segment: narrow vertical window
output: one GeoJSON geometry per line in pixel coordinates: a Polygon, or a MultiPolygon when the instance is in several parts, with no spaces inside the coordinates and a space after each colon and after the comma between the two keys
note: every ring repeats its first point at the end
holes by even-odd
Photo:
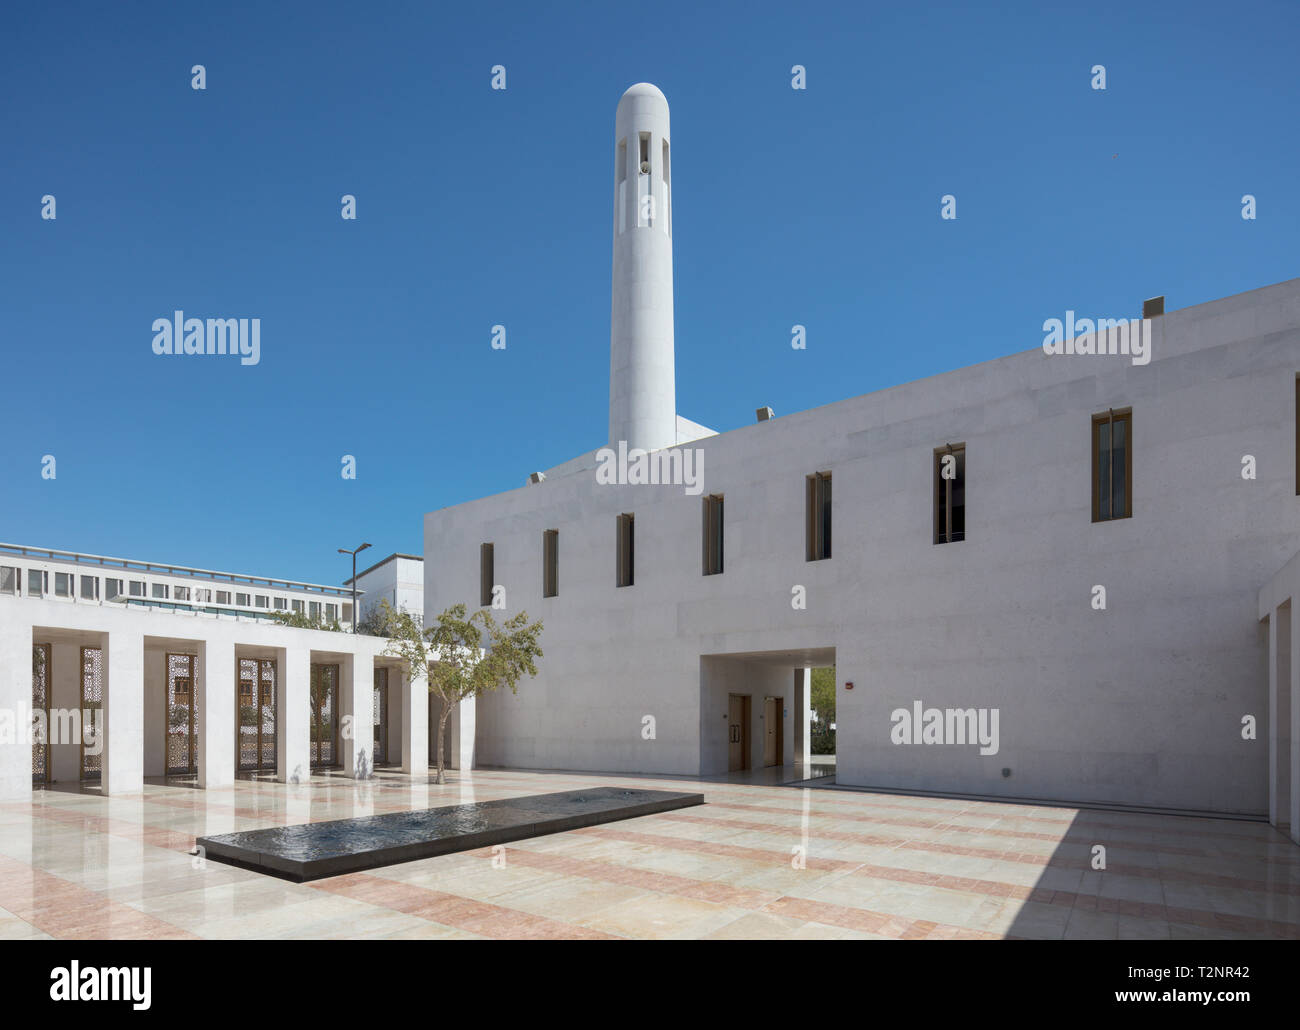
{"type": "Polygon", "coordinates": [[[950,444],[936,450],[934,456],[934,505],[933,542],[937,544],[961,541],[964,535],[965,444],[950,444]]]}
{"type": "Polygon", "coordinates": [[[494,573],[494,543],[481,543],[480,560],[480,605],[486,607],[492,604],[492,597],[495,578],[494,573]]]}
{"type": "Polygon", "coordinates": [[[663,221],[666,233],[671,237],[672,233],[671,220],[672,216],[671,195],[670,151],[669,143],[665,138],[662,142],[662,163],[661,167],[663,207],[663,221]]]}
{"type": "Polygon", "coordinates": [[[616,570],[616,586],[621,587],[634,585],[634,515],[625,513],[618,516],[617,521],[616,570]]]}
{"type": "Polygon", "coordinates": [[[722,495],[708,495],[703,500],[703,575],[721,574],[724,570],[724,535],[723,526],[724,500],[722,495]]]}
{"type": "Polygon", "coordinates": [[[650,150],[650,135],[647,131],[640,134],[639,168],[642,174],[648,174],[650,171],[649,156],[650,150]]]}
{"type": "Polygon", "coordinates": [[[1131,517],[1132,462],[1131,409],[1112,410],[1092,416],[1092,459],[1093,477],[1092,500],[1092,522],[1099,522],[1131,517]]]}
{"type": "Polygon", "coordinates": [[[832,496],[830,472],[820,472],[806,477],[806,560],[811,561],[831,558],[831,510],[832,496]]]}
{"type": "Polygon", "coordinates": [[[617,215],[616,219],[617,233],[621,235],[627,228],[627,181],[629,156],[626,138],[619,141],[617,149],[617,164],[615,201],[617,215]]]}
{"type": "Polygon", "coordinates": [[[543,535],[543,597],[554,597],[558,595],[558,530],[544,530],[543,535]]]}
{"type": "Polygon", "coordinates": [[[1300,497],[1300,374],[1297,374],[1295,385],[1295,449],[1296,471],[1296,495],[1300,497]]]}

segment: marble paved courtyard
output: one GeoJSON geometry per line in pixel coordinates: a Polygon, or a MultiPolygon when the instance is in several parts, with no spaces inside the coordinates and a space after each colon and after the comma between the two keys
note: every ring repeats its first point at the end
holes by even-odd
{"type": "Polygon", "coordinates": [[[1300,849],[1263,823],[666,778],[485,770],[466,776],[451,770],[443,787],[382,770],[369,782],[322,774],[301,786],[249,780],[208,792],[178,783],[147,784],[143,795],[105,799],[95,792],[36,791],[29,802],[0,804],[0,937],[11,938],[1031,938],[1300,938],[1300,849]],[[197,858],[190,853],[198,836],[584,788],[603,785],[702,791],[706,805],[300,884],[197,858]],[[1106,848],[1106,870],[1090,868],[1095,845],[1106,848]]]}

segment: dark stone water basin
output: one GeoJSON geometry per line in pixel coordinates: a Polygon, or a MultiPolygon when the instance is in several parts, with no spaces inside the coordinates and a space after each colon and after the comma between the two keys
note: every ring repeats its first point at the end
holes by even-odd
{"type": "Polygon", "coordinates": [[[238,832],[196,839],[196,844],[206,858],[299,882],[483,847],[702,804],[704,795],[617,787],[600,787],[587,789],[363,817],[238,832]]]}

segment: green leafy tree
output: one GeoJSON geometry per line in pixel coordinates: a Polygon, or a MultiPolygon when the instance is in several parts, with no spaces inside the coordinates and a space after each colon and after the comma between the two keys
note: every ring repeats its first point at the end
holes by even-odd
{"type": "Polygon", "coordinates": [[[834,667],[812,669],[811,706],[817,717],[812,726],[811,739],[811,749],[813,754],[836,754],[835,731],[829,727],[836,721],[836,673],[834,667]]]}
{"type": "Polygon", "coordinates": [[[383,609],[385,605],[391,610],[392,606],[385,600],[381,600],[380,605],[373,605],[367,608],[361,618],[357,623],[356,629],[359,634],[374,636],[387,636],[387,617],[383,609]]]}
{"type": "Polygon", "coordinates": [[[297,628],[305,628],[341,632],[342,628],[337,619],[326,620],[321,614],[311,617],[300,611],[276,611],[269,613],[269,618],[277,624],[297,628]]]}
{"type": "Polygon", "coordinates": [[[446,722],[460,701],[505,688],[516,694],[519,680],[537,673],[535,660],[544,655],[538,642],[543,628],[541,621],[530,623],[526,612],[521,612],[498,625],[488,609],[479,609],[468,615],[466,604],[454,605],[436,617],[431,625],[424,627],[418,617],[381,601],[385,631],[389,641],[383,653],[404,659],[412,678],[426,677],[429,691],[442,701],[437,730],[436,783],[445,784],[444,742],[446,722]]]}

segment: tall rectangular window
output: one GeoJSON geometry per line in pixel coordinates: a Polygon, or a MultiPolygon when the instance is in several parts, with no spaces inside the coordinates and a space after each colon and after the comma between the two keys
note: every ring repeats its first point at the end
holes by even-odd
{"type": "Polygon", "coordinates": [[[55,596],[60,597],[73,597],[73,574],[60,572],[55,572],[55,596]]]}
{"type": "Polygon", "coordinates": [[[123,580],[115,578],[105,578],[104,583],[104,596],[106,600],[113,600],[119,596],[124,592],[124,584],[123,580]]]}
{"type": "Polygon", "coordinates": [[[723,526],[724,500],[722,495],[708,495],[703,500],[703,576],[721,574],[724,568],[724,531],[723,526]]]}
{"type": "Polygon", "coordinates": [[[1297,374],[1295,384],[1295,451],[1296,473],[1296,495],[1300,497],[1300,374],[1297,374]]]}
{"type": "Polygon", "coordinates": [[[0,593],[11,594],[19,594],[19,567],[0,566],[0,593]]]}
{"type": "Polygon", "coordinates": [[[832,478],[830,472],[820,472],[806,477],[806,560],[811,561],[831,558],[831,528],[832,478]]]}
{"type": "Polygon", "coordinates": [[[494,567],[494,543],[482,543],[480,555],[480,605],[486,607],[492,604],[493,587],[495,582],[494,567]]]}
{"type": "Polygon", "coordinates": [[[554,597],[558,595],[558,530],[551,529],[543,532],[542,562],[543,566],[543,597],[554,597]]]}
{"type": "Polygon", "coordinates": [[[934,502],[933,543],[938,544],[961,541],[964,535],[965,443],[947,445],[934,451],[934,502]]]}
{"type": "Polygon", "coordinates": [[[1131,517],[1132,453],[1131,409],[1111,410],[1092,417],[1092,522],[1098,522],[1131,517]]]}
{"type": "Polygon", "coordinates": [[[617,516],[616,573],[616,584],[619,588],[634,585],[634,514],[624,513],[617,516]]]}
{"type": "Polygon", "coordinates": [[[164,599],[168,598],[168,585],[161,583],[152,583],[152,594],[153,598],[164,599]]]}
{"type": "Polygon", "coordinates": [[[47,588],[47,573],[42,570],[34,569],[28,569],[27,579],[28,585],[27,591],[29,596],[43,596],[47,588]]]}
{"type": "Polygon", "coordinates": [[[94,600],[98,599],[99,593],[99,582],[98,577],[82,575],[80,578],[80,595],[82,599],[90,600],[94,600]]]}

